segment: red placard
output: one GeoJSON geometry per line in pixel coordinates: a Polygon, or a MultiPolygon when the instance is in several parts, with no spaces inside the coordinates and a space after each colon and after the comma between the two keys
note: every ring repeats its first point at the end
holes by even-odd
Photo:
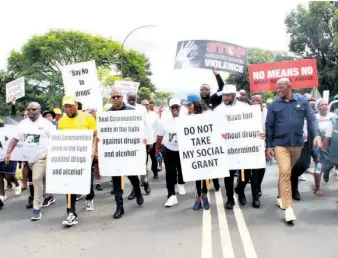
{"type": "Polygon", "coordinates": [[[276,83],[278,79],[288,77],[291,81],[291,88],[311,88],[318,87],[318,77],[317,70],[316,59],[305,59],[303,60],[287,61],[270,63],[256,64],[249,65],[248,69],[249,71],[250,87],[250,91],[253,92],[274,91],[276,88],[276,83]]]}

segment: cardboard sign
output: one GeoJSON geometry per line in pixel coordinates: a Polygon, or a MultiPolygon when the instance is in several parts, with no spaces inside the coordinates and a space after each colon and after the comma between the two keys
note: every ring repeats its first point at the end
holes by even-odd
{"type": "Polygon", "coordinates": [[[80,63],[69,65],[62,67],[62,77],[65,89],[65,94],[68,95],[75,96],[78,101],[82,103],[84,109],[88,109],[95,108],[98,110],[102,110],[102,99],[100,91],[100,83],[98,79],[95,61],[90,61],[88,62],[80,63]]]}
{"type": "Polygon", "coordinates": [[[99,142],[98,145],[98,151],[100,174],[103,176],[114,176],[137,175],[146,175],[146,146],[143,141],[145,137],[145,126],[143,112],[135,110],[126,110],[117,112],[111,111],[97,114],[97,126],[99,142]]]}
{"type": "Polygon", "coordinates": [[[16,100],[21,98],[25,96],[25,79],[26,78],[22,77],[18,79],[13,81],[6,84],[6,103],[8,103],[12,101],[12,100],[14,96],[16,100]]]}
{"type": "Polygon", "coordinates": [[[223,116],[224,120],[220,124],[223,131],[227,136],[226,143],[227,148],[226,150],[228,157],[229,163],[228,165],[229,169],[254,169],[263,168],[266,166],[265,153],[265,141],[260,138],[259,133],[263,131],[262,124],[262,114],[260,105],[245,105],[241,106],[237,106],[224,109],[216,109],[214,119],[220,118],[218,117],[223,116]]]}
{"type": "MultiPolygon", "coordinates": [[[[5,155],[7,151],[9,143],[16,134],[17,134],[18,126],[12,125],[7,125],[4,127],[0,128],[0,134],[2,146],[2,151],[3,157],[0,153],[0,162],[3,161],[5,155]],[[4,138],[7,137],[7,140],[4,138]]],[[[23,142],[19,141],[14,149],[11,154],[11,160],[14,161],[27,161],[27,159],[24,155],[23,150],[23,142]]]]}
{"type": "Polygon", "coordinates": [[[139,82],[127,81],[115,81],[113,86],[112,89],[117,89],[115,90],[121,91],[122,97],[123,95],[126,102],[126,97],[128,93],[132,93],[136,95],[137,94],[140,83],[139,82]]]}
{"type": "Polygon", "coordinates": [[[217,70],[224,71],[235,74],[243,75],[246,71],[247,49],[243,47],[231,43],[208,40],[190,40],[188,41],[180,41],[178,42],[175,60],[175,64],[174,68],[179,69],[200,68],[211,69],[215,68],[217,70]]]}
{"type": "Polygon", "coordinates": [[[281,78],[289,78],[293,89],[298,88],[311,88],[318,87],[318,79],[317,70],[316,59],[305,59],[301,60],[278,62],[273,63],[253,64],[249,65],[250,92],[255,92],[274,91],[276,88],[276,82],[281,78]]]}
{"type": "Polygon", "coordinates": [[[209,114],[203,114],[197,115],[186,116],[179,119],[177,124],[178,126],[179,151],[184,181],[192,181],[224,177],[228,177],[229,175],[228,164],[226,150],[226,141],[221,137],[222,132],[218,130],[220,127],[213,124],[220,120],[215,120],[213,116],[209,114]]]}
{"type": "Polygon", "coordinates": [[[90,191],[91,176],[92,176],[91,170],[92,158],[91,160],[92,153],[93,131],[89,130],[62,130],[53,132],[52,137],[52,142],[48,152],[47,158],[46,181],[46,192],[57,194],[88,194],[90,191]]]}

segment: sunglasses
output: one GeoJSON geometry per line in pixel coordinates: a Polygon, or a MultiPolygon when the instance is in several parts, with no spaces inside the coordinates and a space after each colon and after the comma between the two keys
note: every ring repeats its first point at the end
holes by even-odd
{"type": "Polygon", "coordinates": [[[111,99],[118,99],[122,97],[123,96],[112,96],[111,99]]]}
{"type": "Polygon", "coordinates": [[[25,110],[29,111],[27,112],[33,111],[37,111],[39,109],[35,108],[29,108],[25,110]]]}

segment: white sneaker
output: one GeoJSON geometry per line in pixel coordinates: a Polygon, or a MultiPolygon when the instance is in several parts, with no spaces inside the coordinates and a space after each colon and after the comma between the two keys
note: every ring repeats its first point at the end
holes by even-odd
{"type": "Polygon", "coordinates": [[[15,196],[16,195],[20,195],[21,194],[22,188],[21,189],[22,186],[20,181],[18,181],[19,185],[14,187],[15,196]]]}
{"type": "Polygon", "coordinates": [[[5,202],[8,198],[6,197],[8,196],[1,196],[0,194],[0,197],[1,201],[5,202]]]}
{"type": "Polygon", "coordinates": [[[185,195],[186,194],[186,190],[185,189],[184,184],[177,184],[178,191],[179,195],[185,195]]]}
{"type": "Polygon", "coordinates": [[[86,211],[93,211],[94,209],[94,204],[93,200],[86,200],[86,211]]]}
{"type": "Polygon", "coordinates": [[[290,207],[289,207],[285,209],[285,218],[286,222],[289,222],[296,221],[296,216],[295,216],[292,208],[290,207]]]}
{"type": "Polygon", "coordinates": [[[73,213],[69,213],[69,216],[68,214],[67,219],[62,222],[62,225],[68,226],[72,226],[78,224],[78,222],[77,215],[76,217],[73,213]]]}
{"type": "Polygon", "coordinates": [[[179,203],[178,202],[176,195],[175,197],[175,195],[171,195],[173,196],[170,196],[165,204],[165,207],[171,207],[179,203]]]}
{"type": "Polygon", "coordinates": [[[306,178],[304,174],[303,174],[299,176],[299,180],[304,181],[306,181],[306,178]]]}
{"type": "Polygon", "coordinates": [[[277,202],[276,203],[279,208],[283,210],[285,210],[285,206],[284,208],[281,198],[277,198],[277,202]]]}

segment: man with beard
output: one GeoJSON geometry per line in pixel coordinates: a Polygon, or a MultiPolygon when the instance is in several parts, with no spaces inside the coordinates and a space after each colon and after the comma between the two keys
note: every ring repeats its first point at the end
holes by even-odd
{"type": "MultiPolygon", "coordinates": [[[[222,91],[224,86],[224,82],[221,77],[219,73],[217,71],[213,70],[213,72],[216,78],[218,85],[218,91],[212,95],[210,95],[210,85],[206,84],[201,85],[200,89],[200,93],[201,101],[205,103],[211,110],[214,110],[218,105],[222,103],[222,91]]],[[[217,179],[212,179],[213,182],[215,190],[218,191],[220,187],[219,180],[217,179]]]]}

